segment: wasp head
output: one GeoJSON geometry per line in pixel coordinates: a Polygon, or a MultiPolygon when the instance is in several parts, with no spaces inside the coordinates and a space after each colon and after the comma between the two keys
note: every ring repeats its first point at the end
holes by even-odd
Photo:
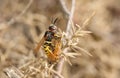
{"type": "Polygon", "coordinates": [[[57,23],[58,18],[54,18],[56,19],[52,20],[52,24],[50,24],[49,29],[50,31],[55,32],[57,31],[57,27],[55,25],[56,21],[57,23]]]}

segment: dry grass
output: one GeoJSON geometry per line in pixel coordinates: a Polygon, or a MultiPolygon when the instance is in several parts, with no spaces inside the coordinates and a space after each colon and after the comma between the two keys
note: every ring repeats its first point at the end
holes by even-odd
{"type": "MultiPolygon", "coordinates": [[[[63,53],[61,56],[68,62],[63,63],[62,71],[62,75],[58,73],[53,65],[49,65],[46,61],[46,59],[43,59],[39,58],[35,59],[32,53],[33,49],[37,43],[40,39],[40,35],[46,30],[50,23],[50,18],[58,16],[61,20],[58,23],[58,27],[63,31],[65,31],[68,19],[65,16],[65,12],[57,1],[51,0],[50,1],[44,0],[39,0],[33,1],[31,5],[25,13],[23,14],[16,20],[11,24],[7,23],[13,18],[14,18],[20,14],[29,2],[28,0],[18,0],[12,1],[4,0],[0,0],[0,34],[0,78],[9,78],[3,72],[4,69],[6,71],[10,74],[11,73],[18,77],[25,76],[32,76],[28,78],[30,78],[36,75],[36,78],[45,77],[43,76],[49,77],[55,75],[59,77],[70,78],[118,78],[120,77],[119,72],[120,74],[119,51],[120,42],[119,29],[120,12],[119,9],[119,0],[111,0],[107,1],[99,0],[76,0],[75,11],[73,19],[74,24],[72,25],[73,27],[71,28],[74,35],[73,39],[69,39],[67,43],[67,47],[64,46],[62,49],[63,53]],[[96,14],[88,24],[89,19],[92,15],[93,10],[94,12],[95,10],[96,14]],[[68,46],[69,44],[69,49],[73,49],[70,51],[64,52],[68,46]],[[19,71],[19,74],[14,74],[19,71]],[[77,29],[80,29],[81,31],[77,31],[77,29]],[[92,57],[88,55],[92,54],[92,57]],[[73,64],[71,65],[67,64],[69,63],[73,64]],[[90,35],[85,34],[90,33],[90,35]],[[89,50],[90,54],[87,52],[89,50]],[[87,36],[83,36],[83,34],[85,35],[87,36]],[[89,32],[90,30],[92,33],[89,32]],[[77,33],[77,35],[74,34],[77,33]],[[87,30],[85,31],[82,30],[87,30]]],[[[68,0],[66,0],[66,5],[70,6],[71,2],[68,0]]],[[[66,42],[66,37],[64,37],[64,38],[66,42]]]]}

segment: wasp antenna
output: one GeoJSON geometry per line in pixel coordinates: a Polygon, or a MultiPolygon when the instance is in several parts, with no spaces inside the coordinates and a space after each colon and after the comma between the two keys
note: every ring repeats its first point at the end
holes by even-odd
{"type": "Polygon", "coordinates": [[[57,16],[53,22],[54,25],[58,20],[57,16]]]}

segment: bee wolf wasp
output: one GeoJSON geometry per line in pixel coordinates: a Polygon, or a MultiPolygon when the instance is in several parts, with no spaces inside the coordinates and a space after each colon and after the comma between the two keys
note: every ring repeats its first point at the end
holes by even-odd
{"type": "Polygon", "coordinates": [[[37,56],[38,52],[42,45],[45,52],[46,56],[47,54],[48,61],[52,62],[56,62],[59,58],[59,57],[61,50],[61,36],[60,36],[56,33],[58,33],[58,30],[56,26],[55,25],[55,24],[58,19],[57,17],[52,23],[52,25],[51,23],[48,29],[45,33],[41,40],[40,40],[38,44],[35,48],[34,51],[34,55],[37,56]]]}

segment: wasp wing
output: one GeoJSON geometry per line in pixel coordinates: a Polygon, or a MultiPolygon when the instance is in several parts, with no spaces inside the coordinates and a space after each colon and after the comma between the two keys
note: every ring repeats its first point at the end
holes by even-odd
{"type": "Polygon", "coordinates": [[[59,40],[56,40],[55,45],[55,49],[53,53],[56,55],[59,55],[61,51],[61,39],[57,39],[59,40]]]}
{"type": "Polygon", "coordinates": [[[40,48],[43,44],[45,40],[45,37],[42,37],[42,38],[39,42],[37,46],[36,46],[34,50],[34,54],[37,58],[38,52],[40,48]]]}
{"type": "Polygon", "coordinates": [[[48,57],[51,62],[54,62],[58,60],[59,59],[59,55],[61,51],[61,38],[60,38],[53,40],[53,44],[55,45],[54,51],[53,52],[49,52],[49,53],[48,57]]]}

